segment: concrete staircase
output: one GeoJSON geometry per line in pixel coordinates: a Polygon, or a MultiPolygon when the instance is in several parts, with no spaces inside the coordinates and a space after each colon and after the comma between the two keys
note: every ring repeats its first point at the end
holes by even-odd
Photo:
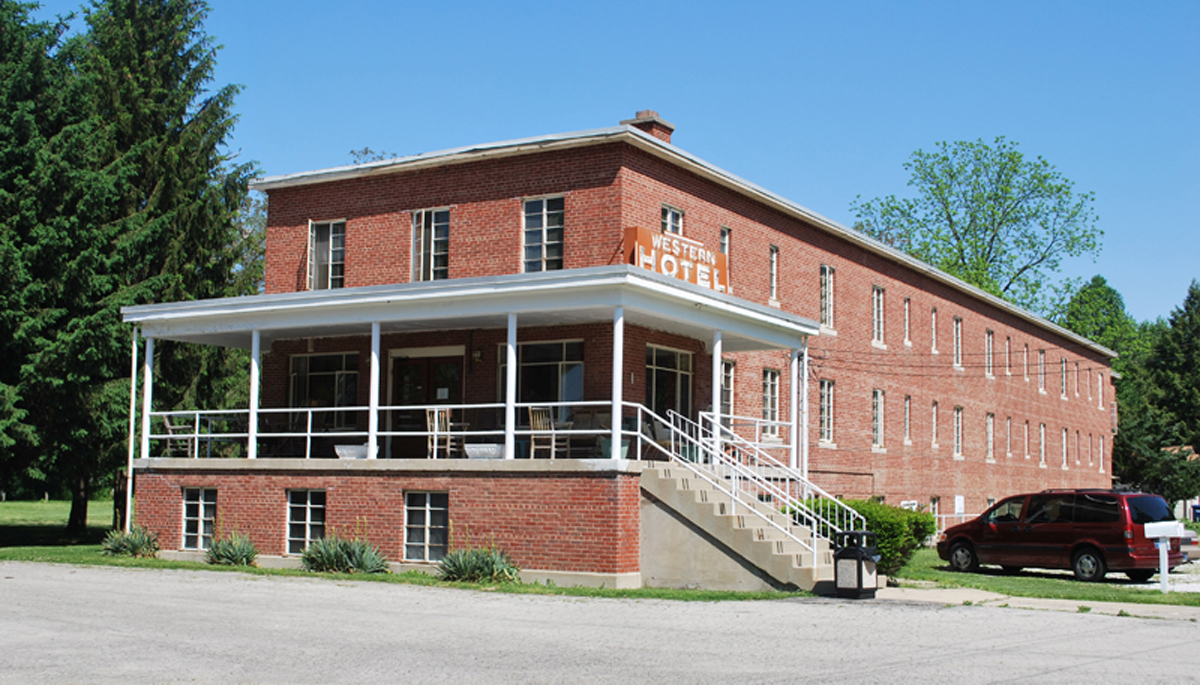
{"type": "Polygon", "coordinates": [[[812,540],[808,527],[795,525],[788,516],[778,511],[768,504],[756,501],[738,502],[734,514],[729,495],[719,492],[687,468],[670,462],[645,462],[641,477],[641,489],[774,581],[778,586],[820,591],[819,584],[830,585],[834,579],[833,554],[828,540],[817,538],[816,558],[814,563],[814,553],[769,524],[764,517],[789,530],[799,539],[812,540]],[[752,506],[761,516],[747,511],[752,506]]]}

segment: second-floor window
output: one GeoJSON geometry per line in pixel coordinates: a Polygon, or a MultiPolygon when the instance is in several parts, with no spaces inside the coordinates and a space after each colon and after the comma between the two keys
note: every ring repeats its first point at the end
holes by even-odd
{"type": "Polygon", "coordinates": [[[769,255],[769,299],[773,301],[778,300],[778,277],[779,247],[771,245],[769,255]]]}
{"type": "Polygon", "coordinates": [[[953,322],[953,366],[957,368],[962,368],[963,364],[962,335],[962,319],[959,317],[954,317],[953,322]]]}
{"type": "Polygon", "coordinates": [[[327,223],[310,223],[309,240],[308,290],[318,290],[341,288],[344,284],[345,234],[345,222],[329,222],[327,223]]]}
{"type": "Polygon", "coordinates": [[[449,279],[449,239],[450,209],[439,209],[413,212],[412,281],[427,281],[449,279]]]}
{"type": "Polygon", "coordinates": [[[820,325],[830,328],[834,328],[834,281],[835,269],[828,265],[820,265],[820,325]]]}
{"type": "Polygon", "coordinates": [[[564,219],[564,197],[525,200],[524,205],[524,271],[528,273],[552,270],[559,270],[563,268],[564,219]]]}
{"type": "Polygon", "coordinates": [[[877,286],[873,286],[873,343],[884,344],[884,288],[877,286]]]}
{"type": "Polygon", "coordinates": [[[662,206],[662,214],[661,229],[663,233],[682,234],[683,215],[683,211],[669,206],[662,206]]]}

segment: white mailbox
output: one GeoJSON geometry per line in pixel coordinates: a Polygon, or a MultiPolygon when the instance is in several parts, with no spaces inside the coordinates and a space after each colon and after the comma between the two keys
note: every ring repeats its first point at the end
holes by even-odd
{"type": "Polygon", "coordinates": [[[1158,522],[1146,523],[1144,526],[1144,535],[1148,538],[1160,538],[1183,537],[1185,529],[1182,523],[1178,521],[1162,521],[1158,522]]]}

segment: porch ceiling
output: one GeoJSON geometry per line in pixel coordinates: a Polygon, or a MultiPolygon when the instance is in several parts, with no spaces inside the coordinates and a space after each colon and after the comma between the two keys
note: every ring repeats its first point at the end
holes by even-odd
{"type": "Polygon", "coordinates": [[[140,326],[145,337],[249,349],[252,330],[259,330],[265,350],[273,340],[367,334],[372,322],[379,321],[382,333],[505,328],[508,313],[516,314],[518,327],[612,322],[614,306],[623,306],[627,323],[711,342],[714,331],[721,330],[724,349],[729,352],[794,348],[818,330],[815,322],[629,265],[617,265],[572,270],[403,284],[123,307],[124,321],[140,326]]]}

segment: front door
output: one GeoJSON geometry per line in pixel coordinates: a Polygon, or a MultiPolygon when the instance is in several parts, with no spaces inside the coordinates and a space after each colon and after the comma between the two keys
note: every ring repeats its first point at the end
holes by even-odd
{"type": "MultiPolygon", "coordinates": [[[[438,357],[398,359],[394,360],[392,384],[393,391],[392,406],[417,407],[391,411],[390,422],[392,431],[404,431],[423,432],[427,430],[426,411],[421,407],[429,405],[462,404],[463,361],[461,357],[438,357]]],[[[427,458],[427,438],[422,435],[412,436],[395,436],[390,440],[389,453],[390,458],[427,458]]]]}

